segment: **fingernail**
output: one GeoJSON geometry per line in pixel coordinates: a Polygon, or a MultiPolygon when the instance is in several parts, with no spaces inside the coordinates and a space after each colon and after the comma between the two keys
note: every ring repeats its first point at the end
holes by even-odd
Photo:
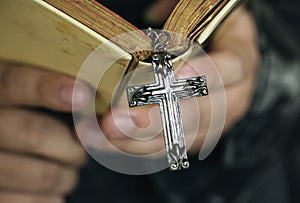
{"type": "Polygon", "coordinates": [[[89,87],[83,83],[76,83],[75,88],[74,85],[67,85],[62,88],[61,93],[61,97],[64,103],[65,103],[72,106],[74,110],[78,110],[81,108],[85,107],[90,101],[91,93],[89,87]]]}

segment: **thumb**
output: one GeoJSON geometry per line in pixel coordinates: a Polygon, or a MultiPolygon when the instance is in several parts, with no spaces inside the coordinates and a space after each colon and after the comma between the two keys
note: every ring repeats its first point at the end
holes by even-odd
{"type": "Polygon", "coordinates": [[[111,110],[111,111],[104,115],[100,123],[102,129],[105,135],[109,139],[119,139],[130,138],[138,140],[146,140],[151,139],[159,135],[162,130],[161,123],[158,106],[154,105],[149,106],[130,108],[116,108],[111,110]]]}

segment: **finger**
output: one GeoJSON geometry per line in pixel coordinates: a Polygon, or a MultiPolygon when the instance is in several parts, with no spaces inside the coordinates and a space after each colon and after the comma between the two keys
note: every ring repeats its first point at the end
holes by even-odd
{"type": "MultiPolygon", "coordinates": [[[[110,111],[110,118],[107,117],[101,126],[96,122],[91,119],[87,119],[80,121],[77,125],[77,133],[83,145],[87,147],[92,147],[96,149],[102,150],[117,151],[121,151],[129,153],[143,154],[147,154],[151,152],[155,152],[164,148],[164,144],[163,137],[161,133],[161,127],[154,133],[153,129],[144,130],[142,134],[134,124],[133,125],[135,129],[132,129],[128,126],[117,126],[110,111]],[[103,130],[104,127],[106,131],[104,135],[103,130]]],[[[150,120],[145,119],[146,123],[139,122],[139,124],[143,125],[147,124],[150,120]]],[[[118,110],[122,113],[125,113],[122,108],[118,110]]],[[[140,114],[145,110],[141,110],[140,114]]]]}
{"type": "Polygon", "coordinates": [[[64,167],[55,163],[31,157],[22,156],[1,152],[0,155],[0,188],[7,190],[21,191],[32,192],[56,194],[65,194],[69,192],[73,189],[76,184],[78,179],[76,170],[72,168],[64,167]]]}
{"type": "MultiPolygon", "coordinates": [[[[110,143],[119,149],[125,150],[126,152],[131,153],[135,152],[139,154],[145,153],[147,154],[158,149],[162,149],[164,145],[164,141],[162,133],[162,125],[160,112],[158,106],[146,106],[142,107],[129,109],[123,108],[115,108],[104,116],[101,121],[100,128],[97,121],[89,120],[83,120],[77,124],[77,134],[79,135],[80,139],[85,146],[92,146],[101,149],[105,148],[110,143]]],[[[197,134],[199,122],[199,114],[196,102],[196,98],[192,100],[181,102],[183,122],[185,123],[184,128],[185,133],[191,137],[187,143],[189,146],[197,134]]],[[[205,103],[210,103],[208,99],[205,103]]],[[[207,118],[211,119],[208,115],[207,118]]]]}
{"type": "Polygon", "coordinates": [[[256,26],[252,14],[245,8],[242,7],[233,13],[235,14],[230,16],[218,32],[212,41],[210,49],[210,53],[223,53],[230,57],[230,60],[227,61],[220,58],[215,61],[213,56],[212,61],[215,62],[217,68],[223,80],[225,85],[234,83],[242,81],[250,75],[254,73],[256,70],[259,59],[259,52],[256,26]],[[223,62],[226,65],[222,65],[223,62]]]}
{"type": "Polygon", "coordinates": [[[243,9],[237,11],[229,17],[217,32],[209,46],[208,55],[203,56],[192,59],[179,68],[178,73],[183,77],[187,77],[196,76],[200,74],[206,75],[208,78],[208,85],[215,87],[222,86],[218,80],[221,80],[224,85],[227,86],[237,84],[256,72],[257,65],[259,60],[259,55],[256,29],[251,15],[243,9]]]}
{"type": "MultiPolygon", "coordinates": [[[[149,135],[146,139],[145,136],[146,135],[138,134],[144,138],[142,139],[133,137],[124,133],[121,138],[117,138],[112,135],[104,134],[100,128],[95,128],[95,126],[91,125],[90,121],[86,121],[78,124],[77,132],[80,139],[83,145],[88,149],[90,148],[102,151],[106,151],[131,154],[134,155],[149,155],[151,154],[155,156],[165,155],[165,143],[163,135],[161,130],[155,136],[149,135]]],[[[187,130],[185,138],[186,142],[187,149],[189,149],[193,143],[197,135],[195,131],[187,130]]]]}
{"type": "Polygon", "coordinates": [[[140,155],[146,155],[155,153],[159,152],[164,149],[164,142],[162,134],[160,133],[153,137],[148,139],[138,139],[122,134],[123,138],[110,137],[108,138],[99,127],[97,128],[91,124],[89,120],[87,120],[78,124],[77,132],[82,144],[88,148],[96,149],[102,151],[106,151],[117,152],[122,153],[123,152],[131,154],[140,155]]]}
{"type": "MultiPolygon", "coordinates": [[[[106,136],[109,138],[121,138],[128,137],[140,140],[145,140],[150,139],[159,134],[163,130],[162,125],[162,118],[160,110],[159,105],[144,105],[146,106],[134,107],[136,108],[117,107],[113,108],[110,112],[106,113],[101,119],[101,128],[106,136]]],[[[181,112],[182,119],[185,124],[184,126],[185,130],[194,130],[194,126],[198,126],[200,117],[199,104],[210,103],[210,97],[202,97],[200,98],[191,98],[187,100],[183,100],[179,101],[181,112]]]]}
{"type": "Polygon", "coordinates": [[[221,50],[223,51],[212,52],[208,55],[197,57],[186,62],[176,70],[176,76],[178,79],[185,78],[195,77],[204,75],[206,77],[208,88],[209,90],[222,88],[224,86],[228,86],[235,85],[239,83],[244,80],[247,76],[244,67],[243,63],[240,57],[231,53],[230,51],[226,50],[221,50]]]}
{"type": "Polygon", "coordinates": [[[103,145],[102,149],[120,152],[124,152],[133,155],[148,155],[152,154],[153,155],[157,153],[162,152],[165,150],[165,146],[164,141],[162,134],[159,134],[161,135],[153,139],[148,140],[144,140],[124,139],[114,139],[110,140],[110,144],[108,145],[103,145]],[[113,148],[111,147],[114,146],[113,148]]]}
{"type": "Polygon", "coordinates": [[[238,85],[234,86],[232,86],[226,89],[226,104],[227,102],[226,109],[227,113],[226,114],[226,120],[224,128],[224,132],[228,131],[235,124],[245,115],[248,110],[251,103],[254,92],[255,86],[255,82],[256,78],[255,75],[250,75],[250,76],[238,85]]]}
{"type": "Polygon", "coordinates": [[[90,101],[90,90],[88,86],[82,82],[78,84],[76,94],[73,95],[73,90],[75,81],[73,78],[53,72],[49,72],[40,68],[36,68],[23,65],[19,65],[2,62],[0,65],[0,104],[17,105],[39,106],[62,111],[72,111],[72,95],[73,97],[73,106],[74,110],[80,109],[86,106],[90,101]]]}
{"type": "Polygon", "coordinates": [[[52,196],[46,195],[42,195],[27,193],[20,193],[10,192],[0,191],[0,202],[7,203],[64,203],[64,202],[63,198],[59,197],[52,196]]]}
{"type": "Polygon", "coordinates": [[[159,110],[158,106],[153,105],[145,107],[138,107],[133,109],[125,108],[116,108],[105,114],[105,115],[101,121],[101,128],[106,136],[107,135],[109,139],[130,137],[131,138],[141,140],[147,140],[152,138],[159,134],[162,130],[161,126],[159,110]]]}
{"type": "Polygon", "coordinates": [[[46,158],[72,165],[79,165],[83,163],[86,157],[85,151],[76,140],[76,139],[67,126],[60,122],[46,115],[40,113],[14,108],[0,108],[0,149],[10,151],[37,155],[46,158]]]}

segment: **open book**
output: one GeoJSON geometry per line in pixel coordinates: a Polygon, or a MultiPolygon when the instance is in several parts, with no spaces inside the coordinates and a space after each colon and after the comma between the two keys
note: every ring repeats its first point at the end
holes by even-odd
{"type": "MultiPolygon", "coordinates": [[[[104,113],[110,105],[113,90],[125,73],[137,67],[140,61],[147,59],[152,53],[150,40],[145,33],[138,31],[138,29],[122,18],[94,0],[1,0],[0,3],[0,60],[7,60],[31,64],[48,69],[70,75],[75,77],[83,63],[91,53],[104,43],[108,44],[101,51],[111,54],[118,53],[124,56],[110,67],[100,82],[97,88],[98,93],[96,96],[96,108],[98,113],[104,113]],[[132,32],[134,35],[129,38],[117,38],[118,40],[108,41],[126,32],[132,32]],[[140,50],[135,52],[131,50],[140,50]]],[[[239,2],[239,0],[180,0],[172,13],[166,22],[163,29],[195,41],[203,45],[222,21],[239,2]]],[[[168,50],[175,51],[183,54],[186,48],[179,38],[174,37],[169,45],[168,50]]],[[[85,81],[89,78],[81,78],[85,81]]]]}

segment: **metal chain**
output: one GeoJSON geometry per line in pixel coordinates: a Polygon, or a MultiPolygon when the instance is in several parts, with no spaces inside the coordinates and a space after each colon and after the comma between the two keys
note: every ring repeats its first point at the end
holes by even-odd
{"type": "Polygon", "coordinates": [[[170,42],[171,36],[167,31],[160,31],[159,33],[156,31],[148,27],[147,34],[150,38],[152,41],[152,46],[154,53],[165,52],[167,51],[167,48],[166,48],[170,42]]]}

